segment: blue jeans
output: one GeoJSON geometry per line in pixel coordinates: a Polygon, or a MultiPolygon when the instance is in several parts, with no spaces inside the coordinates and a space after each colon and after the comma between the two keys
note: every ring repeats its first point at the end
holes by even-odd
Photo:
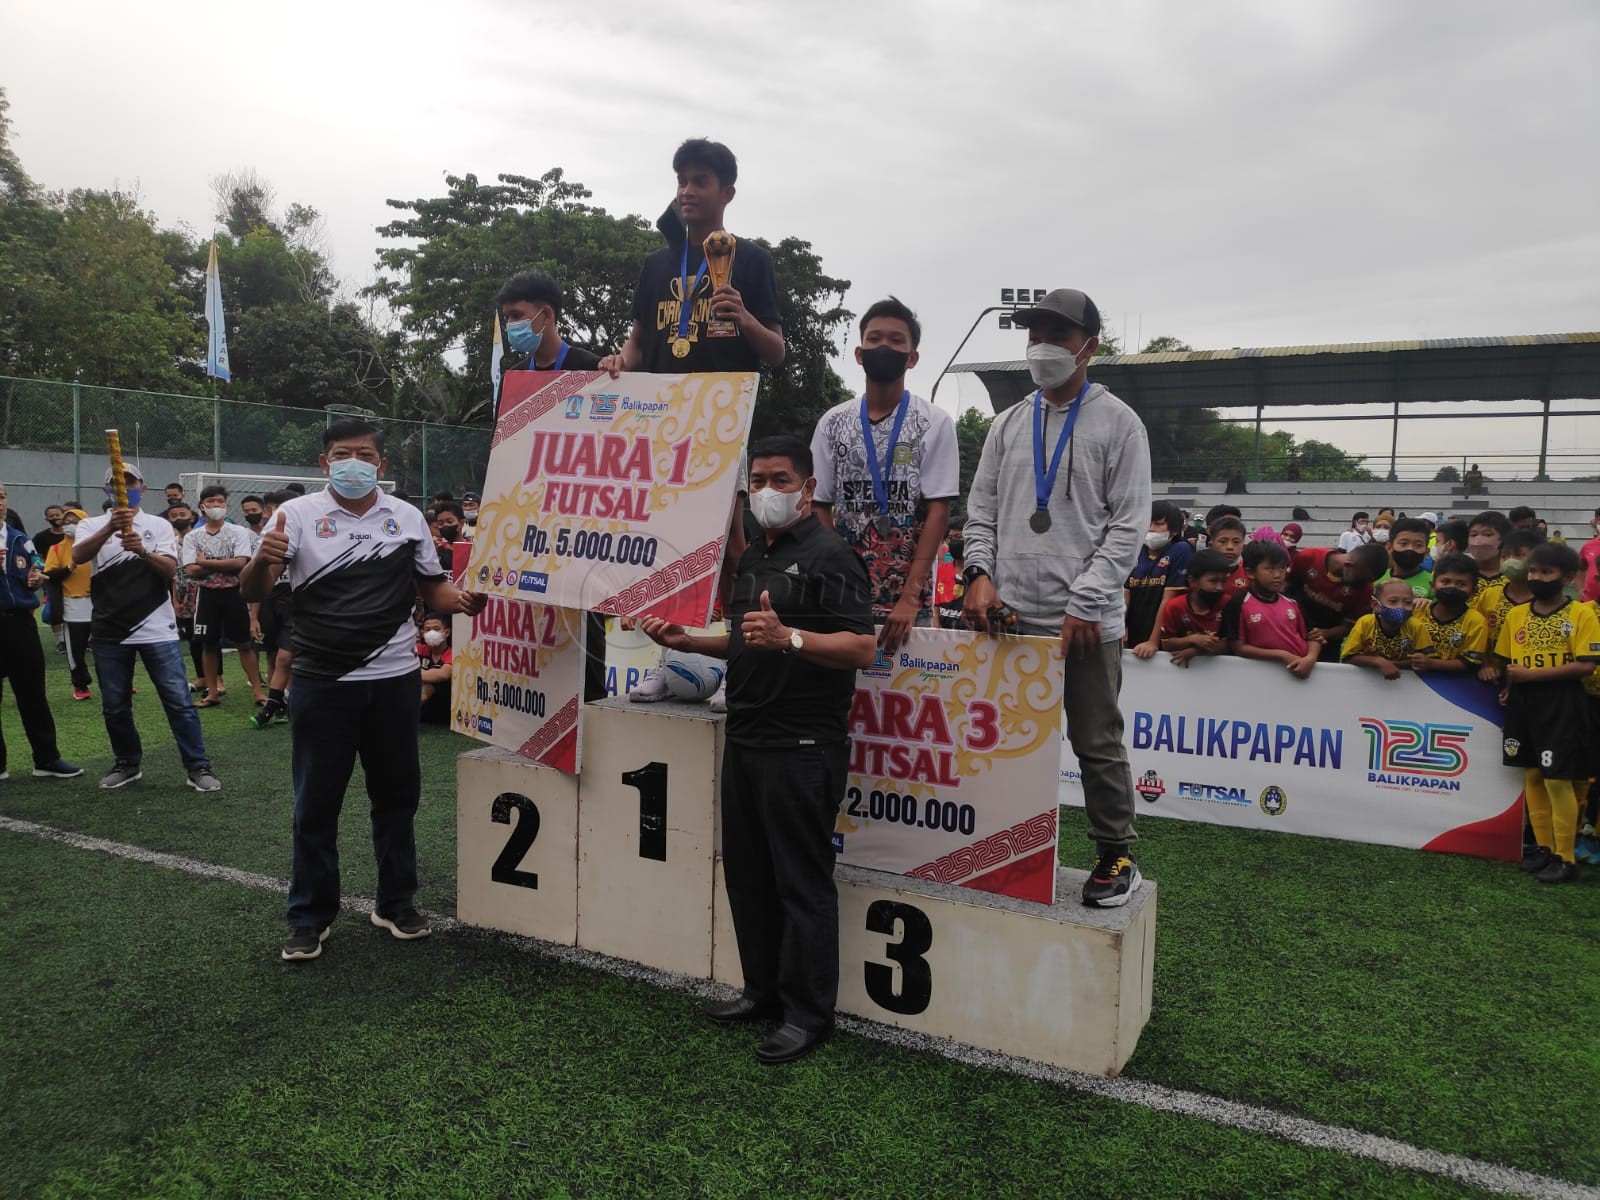
{"type": "Polygon", "coordinates": [[[131,700],[135,659],[141,659],[158,693],[186,771],[210,767],[199,718],[191,700],[182,645],[178,640],[133,646],[103,641],[90,641],[101,694],[104,721],[117,763],[137,765],[142,761],[142,742],[134,721],[131,700]]]}
{"type": "Polygon", "coordinates": [[[289,702],[295,804],[291,879],[286,918],[294,929],[320,929],[330,924],[339,911],[340,887],[337,835],[339,816],[358,756],[365,776],[378,877],[375,910],[389,917],[412,905],[417,888],[417,861],[413,820],[420,800],[421,776],[418,748],[420,669],[404,675],[385,679],[344,682],[295,675],[289,702]]]}

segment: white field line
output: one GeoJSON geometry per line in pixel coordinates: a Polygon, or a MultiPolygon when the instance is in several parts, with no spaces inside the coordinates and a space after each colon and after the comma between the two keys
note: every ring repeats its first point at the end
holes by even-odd
{"type": "MultiPolygon", "coordinates": [[[[1408,1144],[1399,1140],[1301,1118],[1260,1107],[1126,1077],[1111,1079],[1072,1071],[850,1016],[839,1016],[838,1028],[862,1038],[942,1056],[968,1065],[1000,1071],[1074,1091],[1261,1134],[1301,1146],[1338,1152],[1404,1171],[1452,1180],[1492,1193],[1541,1200],[1600,1200],[1597,1188],[1408,1144]]],[[[434,932],[466,930],[545,958],[695,996],[730,997],[733,989],[701,979],[674,974],[574,947],[466,925],[444,914],[424,912],[434,932]]],[[[286,880],[0,815],[0,829],[279,895],[288,893],[286,880]]],[[[373,903],[367,898],[345,897],[341,906],[350,913],[369,913],[373,903]]]]}

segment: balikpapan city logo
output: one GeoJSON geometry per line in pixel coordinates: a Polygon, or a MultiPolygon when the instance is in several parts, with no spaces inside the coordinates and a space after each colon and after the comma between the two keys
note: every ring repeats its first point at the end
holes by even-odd
{"type": "Polygon", "coordinates": [[[1464,725],[1388,720],[1362,716],[1358,721],[1368,741],[1368,781],[1382,787],[1399,790],[1460,791],[1460,777],[1469,765],[1466,744],[1472,727],[1464,725]]]}

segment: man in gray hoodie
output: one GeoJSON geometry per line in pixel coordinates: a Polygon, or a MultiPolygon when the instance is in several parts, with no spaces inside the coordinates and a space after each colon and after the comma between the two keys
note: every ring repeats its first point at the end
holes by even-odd
{"type": "Polygon", "coordinates": [[[1133,856],[1135,802],[1118,703],[1124,623],[1123,586],[1142,546],[1152,502],[1147,431],[1136,413],[1106,389],[1087,380],[1088,365],[1100,340],[1101,316],[1089,296],[1072,289],[1056,289],[1032,308],[1017,311],[1011,320],[1029,331],[1028,364],[1039,391],[996,417],[989,429],[970,494],[965,532],[965,616],[975,628],[990,629],[992,611],[1005,604],[1017,613],[1016,633],[1060,636],[1066,658],[1064,704],[1071,742],[1081,764],[1085,803],[1098,858],[1082,893],[1085,905],[1123,906],[1142,881],[1133,856]]]}

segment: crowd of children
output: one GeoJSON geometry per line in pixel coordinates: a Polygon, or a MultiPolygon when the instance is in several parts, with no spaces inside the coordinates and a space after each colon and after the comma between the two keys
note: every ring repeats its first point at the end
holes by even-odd
{"type": "Polygon", "coordinates": [[[1544,883],[1573,879],[1578,861],[1600,865],[1600,840],[1595,833],[1600,787],[1600,509],[1593,522],[1595,537],[1581,552],[1547,537],[1533,510],[1485,511],[1464,522],[1380,511],[1376,520],[1359,511],[1335,547],[1304,547],[1299,523],[1248,531],[1239,509],[1223,504],[1192,523],[1168,501],[1155,503],[1145,549],[1126,583],[1129,648],[1141,659],[1167,652],[1175,665],[1187,666],[1199,656],[1228,654],[1275,663],[1300,680],[1309,679],[1317,662],[1341,662],[1397,681],[1403,671],[1470,674],[1495,691],[1504,712],[1504,763],[1523,769],[1528,818],[1523,867],[1544,883]]]}

